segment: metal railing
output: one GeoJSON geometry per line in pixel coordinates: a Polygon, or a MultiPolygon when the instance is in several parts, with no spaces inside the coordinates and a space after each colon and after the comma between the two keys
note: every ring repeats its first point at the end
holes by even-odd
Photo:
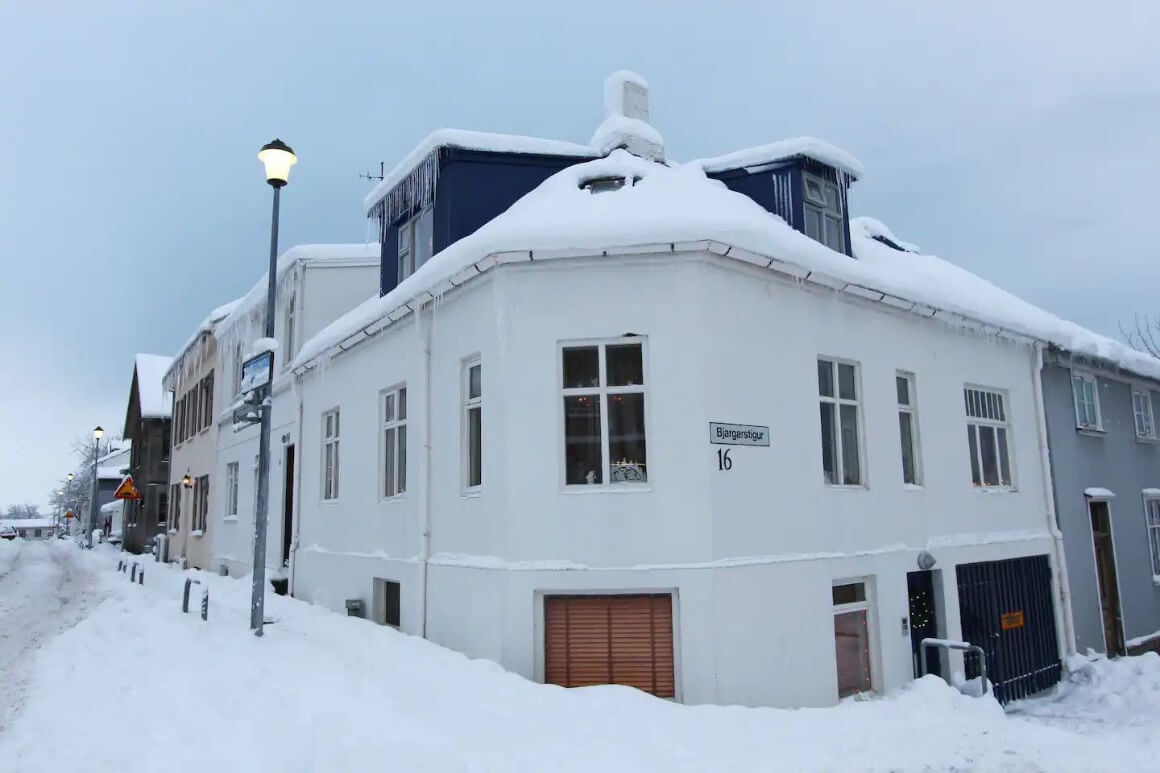
{"type": "Polygon", "coordinates": [[[982,647],[965,642],[934,638],[925,638],[920,641],[921,663],[921,676],[927,675],[928,671],[927,656],[928,648],[935,647],[942,649],[977,653],[979,660],[979,668],[983,695],[988,693],[988,682],[985,652],[982,647]]]}
{"type": "Polygon", "coordinates": [[[202,594],[200,610],[200,616],[203,621],[208,619],[209,597],[209,587],[204,585],[198,580],[186,577],[185,581],[182,602],[182,613],[188,613],[191,587],[193,584],[202,585],[202,594]]]}

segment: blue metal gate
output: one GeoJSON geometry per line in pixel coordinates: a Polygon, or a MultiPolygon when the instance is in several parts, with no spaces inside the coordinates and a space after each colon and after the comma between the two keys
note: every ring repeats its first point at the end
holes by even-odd
{"type": "MultiPolygon", "coordinates": [[[[1001,704],[1023,698],[1051,687],[1061,679],[1062,670],[1058,649],[1050,563],[1047,554],[1005,560],[957,565],[956,570],[963,639],[984,649],[995,697],[1001,704]]],[[[966,655],[965,660],[967,679],[979,676],[977,655],[966,655]]]]}

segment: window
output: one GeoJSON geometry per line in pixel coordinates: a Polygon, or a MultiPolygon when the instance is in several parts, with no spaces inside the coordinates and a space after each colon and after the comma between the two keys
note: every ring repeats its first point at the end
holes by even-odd
{"type": "Polygon", "coordinates": [[[857,364],[825,359],[818,359],[818,374],[824,482],[830,485],[863,485],[864,479],[861,471],[860,444],[859,390],[857,364]]]}
{"type": "Polygon", "coordinates": [[[194,531],[205,532],[207,527],[207,521],[209,497],[209,485],[210,479],[208,475],[204,475],[197,479],[195,491],[195,505],[193,516],[192,527],[194,531]]]}
{"type": "Polygon", "coordinates": [[[1151,561],[1153,580],[1160,583],[1160,496],[1145,496],[1145,500],[1147,535],[1150,548],[1151,561]]]}
{"type": "Polygon", "coordinates": [[[903,480],[905,484],[921,485],[919,445],[916,412],[916,400],[914,374],[900,373],[896,375],[896,387],[899,423],[903,480]]]}
{"type": "Polygon", "coordinates": [[[983,388],[966,387],[964,391],[972,480],[976,487],[1012,487],[1012,478],[1009,447],[1009,425],[1006,412],[1004,393],[983,388]]]}
{"type": "Polygon", "coordinates": [[[175,531],[179,529],[180,525],[181,495],[182,495],[181,484],[171,484],[171,495],[170,499],[171,503],[171,513],[169,525],[169,530],[175,531]]]}
{"type": "Polygon", "coordinates": [[[187,409],[188,416],[187,420],[188,426],[188,435],[192,436],[196,434],[200,428],[201,413],[200,410],[200,385],[195,385],[189,392],[189,405],[187,409]]]}
{"type": "Polygon", "coordinates": [[[226,473],[226,494],[225,517],[236,517],[238,513],[238,495],[239,473],[239,462],[232,462],[227,464],[226,473]]]}
{"type": "Polygon", "coordinates": [[[643,343],[630,339],[620,339],[614,342],[564,347],[562,351],[562,374],[564,421],[565,483],[571,485],[643,483],[647,481],[645,414],[645,391],[643,343]]]}
{"type": "Polygon", "coordinates": [[[803,174],[805,231],[806,235],[839,252],[845,252],[843,217],[843,211],[840,192],[836,184],[808,174],[803,174]]]}
{"type": "Polygon", "coordinates": [[[873,686],[870,644],[869,612],[870,608],[866,595],[865,583],[858,582],[833,586],[832,590],[835,644],[838,691],[840,698],[872,690],[873,686]]]}
{"type": "Polygon", "coordinates": [[[478,358],[464,362],[464,483],[467,488],[476,488],[482,485],[482,381],[481,364],[478,358]]]}
{"type": "Polygon", "coordinates": [[[286,303],[284,314],[284,333],[285,343],[282,367],[286,368],[293,359],[295,352],[295,316],[296,296],[292,293],[286,303]]]}
{"type": "Polygon", "coordinates": [[[323,414],[323,500],[330,500],[337,499],[339,492],[339,443],[340,421],[339,409],[336,409],[323,414]]]}
{"type": "Polygon", "coordinates": [[[382,496],[387,499],[406,492],[407,389],[404,385],[384,392],[382,396],[382,449],[383,473],[382,496]]]}
{"type": "Polygon", "coordinates": [[[1156,435],[1151,396],[1150,392],[1142,389],[1133,389],[1132,398],[1136,437],[1147,439],[1155,439],[1156,435]]]}
{"type": "Polygon", "coordinates": [[[201,400],[202,404],[202,428],[207,428],[212,426],[214,420],[213,405],[214,377],[213,370],[207,376],[202,379],[201,386],[202,396],[201,400]]]}
{"type": "Polygon", "coordinates": [[[1087,374],[1073,373],[1072,381],[1075,406],[1077,427],[1083,429],[1100,429],[1100,421],[1097,384],[1095,377],[1087,374]]]}
{"type": "Polygon", "coordinates": [[[400,583],[393,581],[379,578],[375,578],[373,584],[372,603],[373,617],[376,622],[398,628],[401,620],[400,583]]]}
{"type": "Polygon", "coordinates": [[[427,208],[401,224],[398,229],[398,278],[400,282],[409,276],[433,255],[433,208],[427,208]]]}
{"type": "MultiPolygon", "coordinates": [[[[157,523],[159,526],[163,526],[167,523],[168,513],[169,497],[165,491],[161,491],[158,496],[157,523]]],[[[135,501],[131,504],[133,516],[133,525],[136,525],[136,515],[140,508],[140,501],[135,501]]]]}
{"type": "Polygon", "coordinates": [[[39,528],[35,528],[34,527],[32,536],[35,538],[40,538],[42,535],[42,530],[39,528]]]}

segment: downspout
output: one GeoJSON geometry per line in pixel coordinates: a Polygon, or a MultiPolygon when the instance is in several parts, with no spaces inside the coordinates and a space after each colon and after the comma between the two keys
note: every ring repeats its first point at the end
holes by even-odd
{"type": "Polygon", "coordinates": [[[1036,341],[1033,379],[1038,435],[1048,530],[1052,537],[1064,631],[1066,655],[1074,655],[1076,650],[1075,628],[1071,602],[1069,577],[1064,553],[1063,536],[1059,528],[1055,506],[1054,486],[1046,423],[1046,413],[1043,391],[1042,372],[1044,364],[1044,344],[1036,341]]]}
{"type": "Polygon", "coordinates": [[[432,464],[431,441],[431,404],[432,400],[431,377],[432,354],[431,350],[432,330],[435,319],[435,300],[431,301],[429,322],[423,326],[421,314],[417,316],[417,322],[420,326],[423,355],[423,461],[424,479],[422,489],[422,501],[423,523],[419,558],[421,575],[421,636],[427,639],[428,617],[428,574],[432,509],[431,498],[432,464]]]}
{"type": "Polygon", "coordinates": [[[296,563],[296,554],[299,547],[301,500],[300,492],[301,486],[301,475],[300,477],[302,446],[301,440],[302,432],[303,410],[301,375],[295,375],[291,387],[291,391],[297,404],[297,419],[295,424],[294,437],[295,452],[294,456],[293,485],[292,534],[290,550],[287,594],[293,598],[296,563]]]}

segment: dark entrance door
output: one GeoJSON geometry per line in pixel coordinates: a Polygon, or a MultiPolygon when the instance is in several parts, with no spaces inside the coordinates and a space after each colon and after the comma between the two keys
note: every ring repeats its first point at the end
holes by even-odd
{"type": "Polygon", "coordinates": [[[1109,506],[1107,502],[1092,500],[1089,504],[1089,508],[1097,573],[1106,650],[1107,656],[1124,655],[1126,651],[1123,633],[1120,601],[1115,557],[1112,537],[1109,506]]]}
{"type": "Polygon", "coordinates": [[[295,445],[286,445],[284,461],[284,495],[282,535],[282,566],[288,566],[290,555],[293,532],[292,528],[293,522],[294,469],[295,461],[295,445]]]}
{"type": "MultiPolygon", "coordinates": [[[[1023,698],[1051,687],[1059,681],[1062,671],[1055,622],[1055,612],[1051,565],[1047,555],[1035,555],[1004,560],[956,565],[962,637],[965,641],[982,647],[986,654],[989,681],[999,703],[1023,698]]],[[[978,656],[969,654],[964,656],[966,678],[973,679],[980,675],[978,656]]]]}
{"type": "MultiPolygon", "coordinates": [[[[925,638],[935,638],[939,636],[933,577],[933,571],[914,571],[907,574],[909,601],[909,619],[914,671],[915,678],[920,677],[922,667],[920,642],[925,638]]],[[[940,649],[931,647],[927,654],[927,673],[942,677],[940,649]]]]}

